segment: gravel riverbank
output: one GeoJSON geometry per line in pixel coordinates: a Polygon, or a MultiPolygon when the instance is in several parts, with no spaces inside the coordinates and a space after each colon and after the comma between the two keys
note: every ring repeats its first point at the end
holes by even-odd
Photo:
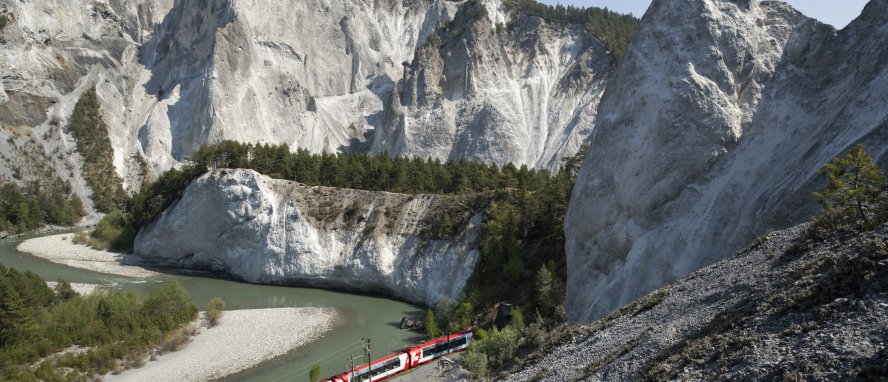
{"type": "Polygon", "coordinates": [[[225,312],[218,325],[211,328],[202,327],[199,332],[184,349],[161,356],[137,369],[131,369],[117,375],[106,375],[105,381],[203,381],[217,379],[249,368],[289,352],[323,336],[334,326],[337,310],[328,308],[277,308],[272,309],[237,310],[225,312]]]}
{"type": "Polygon", "coordinates": [[[47,236],[30,239],[22,242],[16,249],[47,260],[77,268],[103,273],[136,278],[150,278],[160,274],[136,265],[138,257],[94,249],[73,243],[74,233],[47,236]]]}

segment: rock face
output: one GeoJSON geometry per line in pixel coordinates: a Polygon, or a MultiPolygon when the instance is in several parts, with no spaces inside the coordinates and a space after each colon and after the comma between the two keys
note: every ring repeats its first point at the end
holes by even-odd
{"type": "Polygon", "coordinates": [[[7,176],[23,165],[7,157],[25,158],[17,149],[32,151],[35,163],[49,163],[50,169],[72,181],[82,195],[90,194],[79,174],[80,159],[65,127],[77,98],[95,85],[113,146],[115,168],[129,190],[139,187],[145,172],[139,158],[143,156],[153,174],[176,166],[203,144],[227,140],[288,145],[317,152],[368,151],[449,159],[464,158],[537,167],[557,166],[561,157],[574,154],[591,129],[597,103],[613,67],[604,46],[583,28],[550,27],[539,19],[521,16],[514,20],[499,0],[483,0],[484,17],[470,17],[462,0],[311,0],[291,2],[232,0],[77,0],[61,2],[0,0],[0,11],[9,21],[0,33],[0,154],[0,175],[7,176]],[[441,42],[430,48],[428,38],[434,35],[441,42]]]}
{"type": "Polygon", "coordinates": [[[477,215],[466,222],[456,235],[445,240],[433,240],[424,235],[424,218],[443,202],[444,197],[420,195],[416,196],[307,186],[292,182],[272,179],[250,170],[217,170],[195,179],[177,202],[152,224],[142,229],[135,241],[135,254],[163,265],[226,273],[249,282],[288,285],[306,285],[385,294],[432,306],[446,296],[455,301],[472,272],[478,256],[477,242],[480,234],[481,217],[477,215]]]}
{"type": "Polygon", "coordinates": [[[769,228],[786,227],[806,220],[817,210],[810,192],[823,187],[815,171],[851,146],[861,142],[883,165],[887,164],[888,115],[888,0],[871,0],[859,19],[840,31],[805,17],[781,2],[709,0],[655,1],[650,7],[633,42],[601,102],[589,153],[577,182],[566,221],[568,271],[567,310],[572,321],[588,322],[650,291],[728,255],[769,228]]]}
{"type": "Polygon", "coordinates": [[[417,50],[412,63],[405,65],[404,80],[398,92],[394,92],[383,113],[381,127],[369,138],[372,151],[385,151],[423,157],[446,159],[468,159],[491,163],[512,163],[540,168],[553,168],[559,166],[563,157],[575,154],[592,129],[596,111],[614,62],[602,43],[581,26],[553,27],[534,17],[519,16],[510,20],[502,8],[464,6],[449,23],[417,50]],[[509,20],[507,24],[494,25],[494,20],[509,20]],[[494,10],[501,12],[494,17],[488,17],[494,10]]]}

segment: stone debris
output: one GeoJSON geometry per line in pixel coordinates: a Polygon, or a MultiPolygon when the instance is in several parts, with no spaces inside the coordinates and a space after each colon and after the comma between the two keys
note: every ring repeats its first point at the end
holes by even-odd
{"type": "Polygon", "coordinates": [[[788,230],[772,233],[765,239],[727,259],[700,270],[655,292],[665,297],[652,307],[639,310],[637,302],[592,324],[574,326],[551,333],[549,343],[499,381],[567,381],[680,380],[684,381],[792,379],[811,380],[853,380],[884,376],[887,371],[886,344],[888,337],[888,228],[886,224],[869,233],[845,235],[837,234],[823,241],[810,241],[809,223],[788,230]],[[623,354],[608,361],[611,354],[623,354]]]}

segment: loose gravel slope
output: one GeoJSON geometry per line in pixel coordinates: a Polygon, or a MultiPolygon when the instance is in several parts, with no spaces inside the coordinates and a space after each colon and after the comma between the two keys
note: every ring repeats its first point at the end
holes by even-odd
{"type": "Polygon", "coordinates": [[[553,381],[682,380],[686,381],[790,379],[797,380],[841,380],[876,378],[888,374],[885,344],[888,340],[888,227],[884,225],[865,234],[825,232],[809,223],[788,230],[764,235],[752,246],[728,259],[696,272],[629,305],[592,324],[565,328],[552,333],[548,346],[529,357],[520,368],[499,379],[511,381],[553,381]]]}

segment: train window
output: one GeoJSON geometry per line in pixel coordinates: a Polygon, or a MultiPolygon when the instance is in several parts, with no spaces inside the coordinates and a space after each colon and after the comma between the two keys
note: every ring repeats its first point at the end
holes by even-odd
{"type": "Polygon", "coordinates": [[[400,358],[396,358],[380,365],[373,366],[372,372],[365,372],[362,374],[355,377],[354,381],[359,382],[369,382],[372,378],[382,374],[384,374],[392,370],[400,368],[402,364],[400,358]]]}
{"type": "Polygon", "coordinates": [[[433,346],[423,349],[424,356],[434,356],[443,353],[452,349],[466,345],[468,339],[464,336],[460,336],[462,337],[455,338],[449,341],[442,342],[433,346]]]}

